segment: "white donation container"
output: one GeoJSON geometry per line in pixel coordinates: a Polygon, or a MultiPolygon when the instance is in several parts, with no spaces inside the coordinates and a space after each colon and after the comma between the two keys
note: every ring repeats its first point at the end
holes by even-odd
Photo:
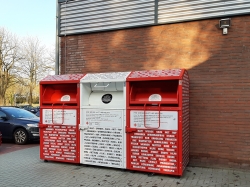
{"type": "Polygon", "coordinates": [[[79,127],[80,131],[80,163],[85,164],[110,167],[119,168],[126,168],[126,137],[125,133],[126,119],[126,86],[125,81],[130,72],[114,72],[110,73],[98,73],[86,74],[84,78],[81,79],[80,84],[80,123],[79,127]]]}

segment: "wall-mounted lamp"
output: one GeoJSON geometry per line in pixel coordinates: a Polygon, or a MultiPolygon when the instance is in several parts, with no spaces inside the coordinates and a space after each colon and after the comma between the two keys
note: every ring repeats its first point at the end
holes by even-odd
{"type": "Polygon", "coordinates": [[[225,18],[227,19],[223,19],[219,20],[219,24],[220,28],[224,29],[223,30],[223,34],[228,34],[228,30],[227,27],[228,29],[231,25],[231,18],[225,18]]]}

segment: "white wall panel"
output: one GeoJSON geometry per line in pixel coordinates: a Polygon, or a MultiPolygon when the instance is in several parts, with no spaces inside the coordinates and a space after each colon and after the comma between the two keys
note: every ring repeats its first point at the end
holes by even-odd
{"type": "Polygon", "coordinates": [[[154,24],[154,12],[155,0],[139,0],[135,1],[127,0],[110,0],[106,1],[102,0],[84,0],[86,1],[75,0],[61,3],[60,10],[60,34],[63,35],[97,31],[115,29],[145,25],[150,25],[154,24]]]}
{"type": "Polygon", "coordinates": [[[69,0],[58,0],[59,4],[59,36],[100,31],[144,26],[187,21],[220,17],[224,18],[237,15],[250,14],[250,0],[135,0],[69,0]]]}
{"type": "Polygon", "coordinates": [[[178,22],[192,20],[196,20],[208,18],[221,17],[225,17],[247,13],[250,13],[250,0],[159,0],[158,5],[158,23],[163,23],[178,22]]]}

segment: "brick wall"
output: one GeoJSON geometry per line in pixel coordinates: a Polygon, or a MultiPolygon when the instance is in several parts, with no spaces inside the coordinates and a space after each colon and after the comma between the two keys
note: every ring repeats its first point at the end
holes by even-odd
{"type": "Polygon", "coordinates": [[[139,28],[61,37],[61,74],[70,73],[80,73],[105,72],[159,69],[185,68],[189,71],[190,80],[190,165],[196,166],[241,167],[250,168],[250,16],[244,16],[232,17],[232,25],[229,29],[228,35],[222,35],[222,30],[218,26],[219,19],[214,19],[181,23],[139,28]]]}

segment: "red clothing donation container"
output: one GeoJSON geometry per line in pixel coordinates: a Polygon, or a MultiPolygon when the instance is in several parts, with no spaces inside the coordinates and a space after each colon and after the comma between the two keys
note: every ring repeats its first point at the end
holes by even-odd
{"type": "Polygon", "coordinates": [[[85,76],[82,74],[73,74],[69,75],[58,75],[48,76],[40,81],[40,122],[39,126],[40,130],[40,158],[44,160],[58,161],[63,162],[80,163],[79,142],[79,127],[80,117],[79,113],[80,107],[80,89],[79,85],[80,79],[85,76]]]}
{"type": "Polygon", "coordinates": [[[127,145],[127,169],[148,172],[181,176],[189,161],[189,80],[187,71],[183,69],[173,69],[171,70],[143,71],[137,71],[133,72],[128,76],[126,84],[127,90],[127,123],[126,127],[127,145]]]}

